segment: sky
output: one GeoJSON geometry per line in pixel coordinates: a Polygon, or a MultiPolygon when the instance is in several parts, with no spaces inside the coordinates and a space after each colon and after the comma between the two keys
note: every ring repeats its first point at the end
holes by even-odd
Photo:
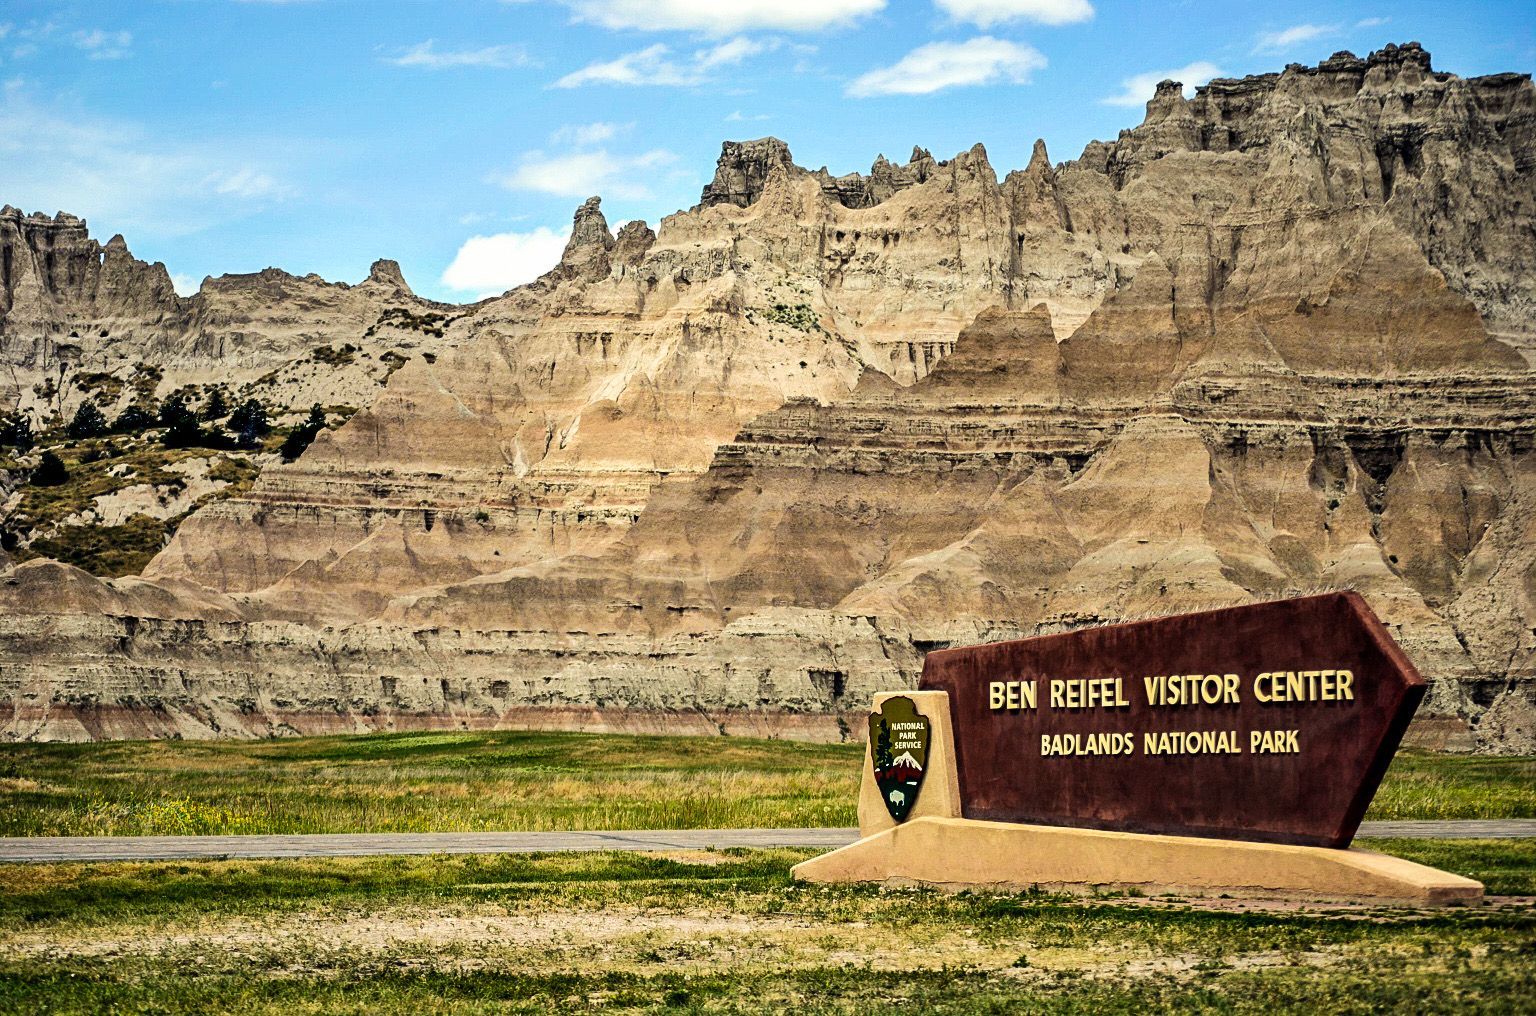
{"type": "Polygon", "coordinates": [[[801,166],[866,171],[878,153],[900,162],[919,144],[942,160],[982,141],[999,176],[1026,164],[1035,138],[1044,138],[1055,162],[1077,157],[1086,143],[1138,124],[1156,82],[1168,76],[1194,85],[1417,39],[1432,52],[1435,68],[1465,75],[1536,70],[1536,17],[1524,2],[1111,2],[1107,0],[157,0],[80,2],[9,0],[0,5],[0,204],[83,215],[100,241],[120,232],[138,257],[165,262],[182,293],[194,292],[204,276],[274,267],[357,283],[375,258],[395,258],[418,294],[464,302],[528,281],[556,263],[577,204],[598,193],[611,226],[639,217],[649,222],[696,203],[725,139],[784,138],[801,166]]]}

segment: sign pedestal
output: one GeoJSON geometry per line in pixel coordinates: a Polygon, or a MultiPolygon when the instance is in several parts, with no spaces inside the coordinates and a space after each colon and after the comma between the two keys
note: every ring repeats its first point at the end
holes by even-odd
{"type": "Polygon", "coordinates": [[[1106,890],[1137,891],[1146,895],[1323,901],[1416,906],[1468,905],[1482,901],[1482,883],[1409,861],[1363,850],[963,819],[948,693],[936,691],[884,693],[873,701],[878,712],[889,698],[907,697],[931,723],[924,787],[903,823],[898,824],[889,813],[874,775],[873,746],[867,747],[859,808],[861,840],[793,867],[794,878],[814,882],[876,882],[899,885],[920,884],[952,889],[1044,890],[1089,893],[1106,890]]]}
{"type": "Polygon", "coordinates": [[[1475,881],[1395,857],[1352,848],[1340,849],[930,817],[911,820],[794,867],[793,877],[810,882],[879,882],[892,885],[926,885],[949,889],[1041,890],[1062,892],[1137,891],[1147,896],[1216,897],[1326,901],[1422,907],[1477,904],[1483,898],[1483,886],[1475,881]]]}

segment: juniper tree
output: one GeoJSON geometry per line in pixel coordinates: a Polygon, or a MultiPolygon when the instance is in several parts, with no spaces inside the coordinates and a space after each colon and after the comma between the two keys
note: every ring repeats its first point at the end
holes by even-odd
{"type": "Polygon", "coordinates": [[[113,431],[119,433],[139,433],[155,425],[156,421],[156,416],[143,406],[138,404],[133,404],[124,409],[112,426],[113,431]]]}
{"type": "Polygon", "coordinates": [[[81,403],[66,430],[68,436],[75,439],[93,438],[105,435],[108,431],[108,423],[98,406],[93,402],[88,400],[81,403]]]}
{"type": "Polygon", "coordinates": [[[289,433],[280,450],[280,454],[285,462],[293,462],[304,452],[321,430],[325,429],[326,419],[322,406],[317,403],[313,405],[307,420],[289,433]]]}
{"type": "Polygon", "coordinates": [[[23,454],[31,450],[36,444],[29,417],[19,412],[14,415],[0,420],[0,446],[10,447],[23,454]]]}
{"type": "Polygon", "coordinates": [[[252,398],[242,403],[230,416],[227,426],[234,435],[239,446],[243,448],[256,448],[270,431],[271,427],[265,408],[260,401],[252,398]]]}
{"type": "Polygon", "coordinates": [[[208,395],[201,415],[203,420],[213,422],[220,420],[229,415],[229,410],[222,387],[214,387],[208,395]]]}

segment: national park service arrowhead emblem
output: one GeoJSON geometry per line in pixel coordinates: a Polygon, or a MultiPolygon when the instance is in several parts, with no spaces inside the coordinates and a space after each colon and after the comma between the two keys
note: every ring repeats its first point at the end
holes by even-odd
{"type": "Polygon", "coordinates": [[[887,810],[897,823],[904,821],[915,804],[927,768],[931,731],[930,721],[918,713],[912,700],[904,696],[886,699],[879,712],[870,714],[870,741],[875,780],[887,810]]]}

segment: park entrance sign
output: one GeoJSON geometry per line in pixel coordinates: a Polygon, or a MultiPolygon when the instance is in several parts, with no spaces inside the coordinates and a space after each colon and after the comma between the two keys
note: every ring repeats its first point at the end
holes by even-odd
{"type": "Polygon", "coordinates": [[[919,687],[947,692],[955,726],[957,761],[966,818],[1344,847],[1348,845],[1426,688],[1423,680],[1359,595],[1342,592],[929,654],[919,687]]]}
{"type": "Polygon", "coordinates": [[[1425,682],[1360,595],[1348,591],[929,653],[917,691],[876,696],[860,804],[861,841],[796,867],[796,876],[813,880],[914,881],[951,885],[1047,885],[1070,889],[1118,885],[1191,894],[1441,903],[1480,899],[1480,884],[1416,864],[1347,848],[1425,691],[1425,682]]]}

